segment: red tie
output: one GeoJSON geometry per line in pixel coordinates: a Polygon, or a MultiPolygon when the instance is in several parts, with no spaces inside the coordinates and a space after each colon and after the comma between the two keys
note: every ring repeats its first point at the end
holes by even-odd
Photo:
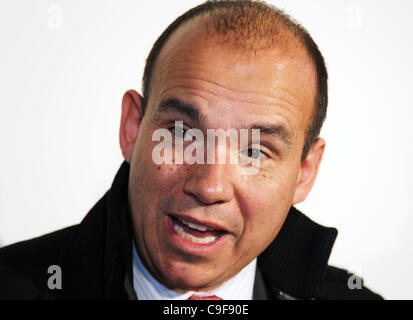
{"type": "Polygon", "coordinates": [[[190,296],[187,300],[222,300],[222,299],[214,295],[208,296],[203,296],[205,297],[194,295],[190,296]]]}

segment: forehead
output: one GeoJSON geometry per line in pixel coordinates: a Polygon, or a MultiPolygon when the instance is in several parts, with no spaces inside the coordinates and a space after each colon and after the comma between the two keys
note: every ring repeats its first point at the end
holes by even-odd
{"type": "Polygon", "coordinates": [[[169,95],[185,95],[204,100],[205,104],[225,106],[232,112],[242,109],[252,114],[268,116],[279,113],[289,118],[294,118],[296,125],[306,125],[314,106],[316,87],[316,78],[314,66],[304,49],[292,45],[288,51],[278,48],[259,50],[244,49],[240,48],[236,49],[222,42],[223,38],[219,35],[205,34],[198,21],[189,21],[174,32],[165,44],[158,57],[152,76],[150,99],[154,107],[169,95]]]}

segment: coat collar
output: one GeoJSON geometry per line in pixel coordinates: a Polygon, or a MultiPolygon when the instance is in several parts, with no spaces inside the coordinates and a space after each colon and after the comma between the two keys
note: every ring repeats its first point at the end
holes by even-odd
{"type": "MultiPolygon", "coordinates": [[[[120,298],[125,294],[125,288],[130,290],[130,282],[132,278],[132,225],[127,195],[130,164],[124,162],[120,168],[109,191],[95,206],[82,222],[77,233],[64,257],[69,274],[66,278],[69,282],[65,296],[85,297],[120,298]],[[82,289],[85,283],[89,284],[88,289],[82,289]]],[[[265,283],[272,298],[279,296],[280,292],[298,298],[310,298],[319,296],[321,291],[328,260],[338,231],[333,228],[327,228],[316,223],[311,220],[292,206],[277,237],[270,245],[258,258],[258,267],[261,271],[265,283]]]]}
{"type": "Polygon", "coordinates": [[[337,233],[336,228],[327,228],[316,223],[292,206],[280,231],[273,242],[270,245],[258,258],[258,267],[260,268],[272,294],[279,294],[280,291],[299,299],[318,298],[321,294],[328,261],[337,233]]]}
{"type": "Polygon", "coordinates": [[[63,289],[55,293],[57,299],[119,299],[125,297],[124,284],[126,278],[131,275],[132,271],[131,245],[132,241],[130,214],[127,197],[127,190],[129,174],[129,166],[125,161],[117,173],[111,188],[94,206],[79,225],[71,241],[62,249],[60,258],[64,282],[63,289]]]}

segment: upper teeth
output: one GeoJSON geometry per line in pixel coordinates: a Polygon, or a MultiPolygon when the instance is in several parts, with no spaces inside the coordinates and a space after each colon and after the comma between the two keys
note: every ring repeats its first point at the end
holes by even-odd
{"type": "Polygon", "coordinates": [[[213,228],[209,228],[205,226],[201,225],[191,222],[183,220],[180,219],[181,222],[191,228],[201,231],[214,230],[213,228]]]}

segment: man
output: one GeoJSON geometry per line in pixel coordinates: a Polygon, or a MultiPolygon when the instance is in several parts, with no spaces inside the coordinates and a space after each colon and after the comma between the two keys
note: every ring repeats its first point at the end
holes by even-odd
{"type": "MultiPolygon", "coordinates": [[[[143,97],[132,89],[123,96],[120,132],[120,144],[125,161],[118,173],[111,188],[80,224],[42,237],[3,248],[0,252],[0,298],[81,299],[376,299],[381,298],[363,286],[360,278],[326,264],[338,231],[316,224],[292,206],[304,200],[313,186],[324,151],[325,141],[319,137],[327,106],[327,73],[322,55],[308,33],[282,12],[261,2],[243,1],[221,1],[206,3],[192,9],[173,22],[157,40],[148,57],[143,80],[143,97]],[[259,130],[259,141],[249,138],[237,148],[225,146],[227,152],[252,160],[233,163],[215,161],[195,162],[177,160],[197,134],[206,134],[212,130],[259,130]],[[156,162],[154,155],[160,144],[155,134],[167,131],[174,140],[171,145],[164,144],[161,157],[170,156],[172,161],[156,162]],[[257,170],[248,172],[252,165],[257,170]]],[[[207,152],[201,148],[202,161],[207,152]]]]}

